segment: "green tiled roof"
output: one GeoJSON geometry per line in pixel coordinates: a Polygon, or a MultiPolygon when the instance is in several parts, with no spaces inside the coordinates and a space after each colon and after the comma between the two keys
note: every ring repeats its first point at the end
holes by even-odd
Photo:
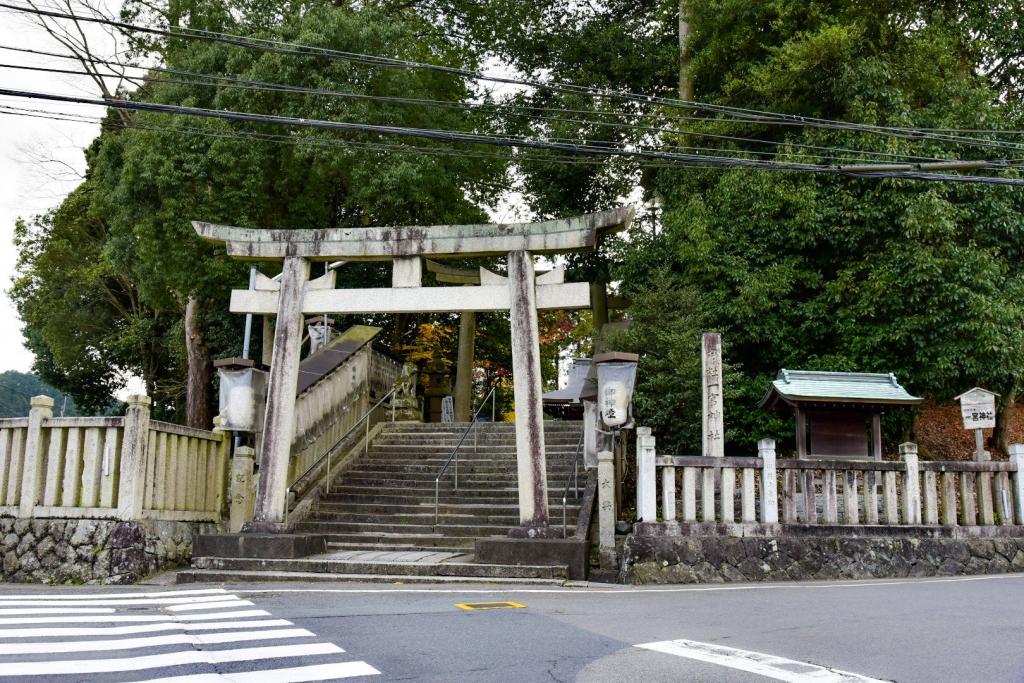
{"type": "Polygon", "coordinates": [[[768,404],[774,393],[787,402],[828,402],[894,404],[919,404],[923,399],[911,395],[899,384],[893,374],[831,372],[788,370],[782,369],[761,403],[762,407],[768,404]]]}

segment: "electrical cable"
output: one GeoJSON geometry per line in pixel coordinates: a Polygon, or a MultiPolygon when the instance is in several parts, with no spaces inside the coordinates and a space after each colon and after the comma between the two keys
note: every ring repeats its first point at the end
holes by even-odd
{"type": "Polygon", "coordinates": [[[657,104],[674,108],[693,109],[720,114],[726,114],[751,122],[786,122],[796,125],[847,130],[919,140],[926,139],[982,147],[1018,150],[1024,149],[1024,145],[1002,141],[983,141],[976,138],[925,132],[914,128],[861,124],[747,108],[734,107],[577,85],[555,81],[549,82],[490,75],[462,68],[318,47],[278,40],[248,37],[229,33],[178,27],[173,30],[148,27],[101,17],[26,7],[0,2],[0,8],[47,17],[102,24],[123,30],[139,32],[173,38],[201,40],[276,53],[342,59],[351,63],[393,68],[426,69],[460,76],[468,79],[600,97],[626,100],[648,105],[657,104]]]}

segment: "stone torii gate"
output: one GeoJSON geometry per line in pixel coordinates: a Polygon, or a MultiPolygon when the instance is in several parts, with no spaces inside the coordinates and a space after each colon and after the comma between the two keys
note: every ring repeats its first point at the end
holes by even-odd
{"type": "Polygon", "coordinates": [[[315,314],[416,313],[510,311],[520,522],[524,528],[516,535],[545,536],[548,523],[547,487],[537,309],[578,309],[591,307],[590,283],[565,283],[561,268],[536,277],[532,255],[581,251],[596,248],[600,234],[626,229],[634,217],[634,208],[629,206],[577,217],[534,223],[324,229],[252,229],[193,222],[194,228],[203,239],[225,244],[229,255],[240,259],[284,261],[280,283],[258,276],[254,290],[232,290],[230,312],[277,316],[263,434],[263,447],[253,520],[245,530],[261,532],[286,531],[287,477],[291,441],[295,426],[295,403],[304,315],[315,314]],[[507,257],[508,277],[481,270],[479,286],[422,287],[423,257],[438,259],[503,255],[507,257]],[[335,289],[333,272],[310,282],[311,261],[370,261],[393,260],[392,288],[335,289]]]}

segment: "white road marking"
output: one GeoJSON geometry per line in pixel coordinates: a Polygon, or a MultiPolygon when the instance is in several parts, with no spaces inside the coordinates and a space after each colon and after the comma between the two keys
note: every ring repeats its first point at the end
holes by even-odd
{"type": "Polygon", "coordinates": [[[225,650],[185,651],[125,658],[104,659],[65,660],[42,662],[4,662],[2,666],[4,674],[9,676],[72,675],[131,671],[189,664],[212,664],[289,657],[301,657],[344,653],[343,649],[331,643],[317,643],[305,645],[270,646],[225,650]]]}
{"type": "Polygon", "coordinates": [[[195,621],[264,616],[270,616],[268,612],[261,610],[242,610],[230,612],[223,612],[208,614],[157,615],[124,615],[102,616],[67,616],[0,618],[0,625],[62,623],[98,623],[195,621]]]}
{"type": "Polygon", "coordinates": [[[47,614],[113,614],[116,610],[113,608],[17,608],[13,609],[0,609],[0,615],[24,615],[47,614]]]}
{"type": "Polygon", "coordinates": [[[54,601],[43,599],[21,600],[11,600],[0,602],[0,607],[17,606],[46,607],[58,607],[62,608],[85,606],[139,606],[143,607],[152,606],[178,604],[203,604],[210,603],[219,604],[223,602],[226,596],[222,594],[209,596],[191,596],[133,599],[107,599],[103,598],[78,600],[71,603],[67,601],[54,601]]]}
{"type": "Polygon", "coordinates": [[[789,683],[884,683],[879,680],[858,674],[825,667],[758,652],[744,650],[708,643],[681,639],[676,640],[639,644],[635,647],[714,664],[720,666],[748,672],[789,683]]]}
{"type": "Polygon", "coordinates": [[[215,589],[185,590],[173,590],[157,592],[141,592],[108,594],[104,593],[51,594],[20,594],[0,595],[0,601],[7,600],[37,599],[54,600],[67,600],[71,601],[96,597],[113,598],[155,598],[173,596],[227,594],[226,590],[222,588],[215,589]]]}
{"type": "Polygon", "coordinates": [[[42,628],[0,629],[0,638],[29,638],[107,635],[109,636],[179,630],[186,631],[226,629],[282,627],[295,625],[291,622],[283,619],[271,619],[254,621],[224,621],[189,623],[170,622],[156,623],[149,623],[132,626],[42,628]]]}
{"type": "Polygon", "coordinates": [[[884,586],[901,586],[934,583],[953,583],[979,581],[1024,580],[1024,573],[1011,574],[939,578],[906,579],[883,581],[853,580],[843,583],[745,583],[737,585],[714,585],[667,588],[626,587],[618,588],[592,588],[588,586],[571,586],[543,589],[505,588],[465,589],[443,588],[439,589],[419,588],[362,588],[340,589],[299,588],[248,589],[242,586],[231,586],[233,593],[250,594],[273,593],[377,594],[392,593],[425,594],[548,594],[571,595],[621,595],[634,597],[638,594],[645,594],[767,590],[834,589],[845,589],[884,586]]]}
{"type": "Polygon", "coordinates": [[[244,600],[236,599],[231,600],[196,604],[172,605],[166,606],[165,609],[176,612],[181,611],[208,609],[214,609],[235,607],[244,606],[252,606],[254,603],[244,600]]]}
{"type": "Polygon", "coordinates": [[[316,665],[235,673],[187,675],[154,679],[147,679],[145,683],[265,683],[270,680],[276,683],[299,683],[338,679],[360,676],[378,675],[382,672],[362,661],[316,665]]]}
{"type": "Polygon", "coordinates": [[[159,679],[184,683],[222,682],[253,683],[288,683],[375,675],[381,672],[363,661],[340,661],[346,651],[330,642],[311,642],[317,635],[284,619],[274,619],[267,610],[234,608],[254,605],[222,590],[193,596],[170,592],[135,599],[111,598],[89,594],[77,600],[51,601],[43,597],[0,599],[0,615],[34,615],[0,617],[0,624],[12,627],[0,629],[0,680],[18,676],[39,677],[70,675],[80,678],[102,674],[191,665],[204,672],[159,679]],[[216,673],[218,664],[254,662],[249,671],[216,673]],[[319,657],[322,664],[300,665],[311,657],[319,657]],[[150,609],[150,614],[126,614],[133,609],[150,609]],[[291,639],[304,639],[305,644],[281,644],[291,639]],[[27,657],[45,661],[24,661],[27,657]],[[90,655],[98,659],[80,659],[90,655]]]}
{"type": "Polygon", "coordinates": [[[222,633],[193,635],[189,634],[176,634],[124,639],[90,640],[31,643],[0,644],[0,655],[25,654],[35,654],[100,651],[114,651],[183,644],[188,645],[207,645],[249,641],[309,637],[316,637],[309,630],[297,628],[259,631],[237,631],[222,633]]]}

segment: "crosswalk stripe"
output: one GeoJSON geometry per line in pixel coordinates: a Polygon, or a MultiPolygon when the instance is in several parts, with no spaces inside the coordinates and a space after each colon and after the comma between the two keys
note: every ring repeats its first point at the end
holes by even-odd
{"type": "MultiPolygon", "coordinates": [[[[123,615],[101,616],[82,616],[72,615],[64,616],[0,618],[0,625],[62,623],[104,623],[127,622],[155,622],[196,621],[263,616],[270,616],[268,612],[261,610],[240,610],[238,611],[201,614],[161,615],[123,615]]],[[[96,610],[108,614],[117,610],[96,610]]]]}
{"type": "Polygon", "coordinates": [[[790,683],[883,683],[881,681],[858,674],[789,659],[760,652],[743,650],[711,643],[680,639],[676,640],[638,644],[636,647],[752,673],[769,678],[790,683]]]}
{"type": "Polygon", "coordinates": [[[309,630],[297,628],[259,631],[239,631],[211,634],[176,634],[124,639],[89,640],[30,643],[0,644],[0,655],[23,654],[35,654],[98,651],[114,651],[173,645],[207,645],[250,641],[308,637],[316,637],[309,630]]]}
{"type": "Polygon", "coordinates": [[[177,630],[189,631],[204,630],[293,626],[292,622],[282,619],[271,619],[254,621],[223,621],[188,623],[171,622],[149,623],[131,626],[42,628],[0,629],[0,638],[28,638],[106,635],[111,636],[177,630]]]}
{"type": "MultiPolygon", "coordinates": [[[[101,594],[106,598],[150,598],[174,596],[203,595],[219,594],[223,595],[228,592],[222,588],[213,589],[176,590],[156,592],[139,592],[108,594],[101,594]]],[[[20,594],[0,595],[0,602],[7,600],[37,599],[77,601],[91,599],[98,596],[98,594],[88,593],[80,594],[20,594]]]]}
{"type": "MultiPolygon", "coordinates": [[[[88,606],[139,606],[143,607],[163,605],[182,604],[218,604],[223,603],[226,596],[221,595],[199,596],[165,597],[159,598],[127,599],[85,599],[73,602],[73,607],[88,606]]],[[[69,607],[68,601],[54,601],[42,599],[34,600],[11,600],[0,603],[0,607],[57,607],[64,608],[69,607]]]]}
{"type": "Polygon", "coordinates": [[[170,653],[123,658],[50,661],[46,662],[3,662],[4,675],[19,676],[86,674],[131,671],[189,664],[216,664],[232,662],[344,653],[343,649],[331,643],[315,643],[317,644],[272,646],[226,650],[183,651],[170,653]]]}
{"type": "Polygon", "coordinates": [[[113,608],[16,608],[12,609],[0,609],[0,615],[22,615],[45,614],[111,614],[117,611],[113,608]]]}
{"type": "Polygon", "coordinates": [[[363,661],[349,662],[263,670],[246,672],[213,674],[199,674],[150,679],[136,683],[262,683],[269,681],[276,683],[300,683],[338,679],[360,676],[379,675],[380,671],[363,661]]]}
{"type": "Polygon", "coordinates": [[[210,609],[243,606],[253,606],[251,601],[235,599],[227,601],[196,604],[174,605],[168,605],[165,609],[176,612],[189,610],[210,609]]]}

